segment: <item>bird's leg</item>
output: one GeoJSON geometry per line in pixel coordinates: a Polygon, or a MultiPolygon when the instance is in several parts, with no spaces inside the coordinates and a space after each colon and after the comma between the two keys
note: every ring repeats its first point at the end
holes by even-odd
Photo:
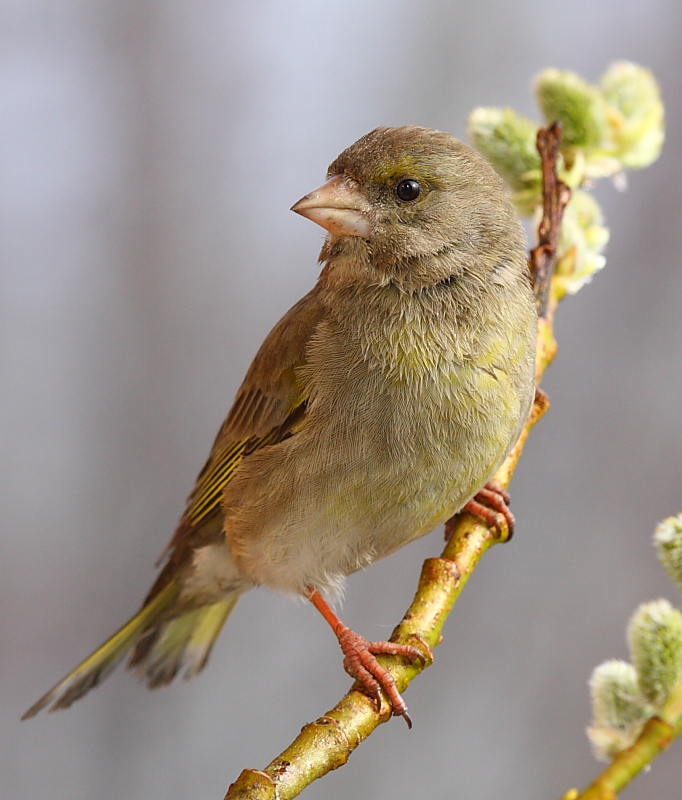
{"type": "MultiPolygon", "coordinates": [[[[503,535],[505,522],[507,530],[507,542],[512,536],[514,531],[515,519],[508,506],[510,502],[510,495],[496,481],[489,481],[476,495],[463,506],[462,511],[466,511],[483,520],[489,528],[496,530],[499,536],[503,535]]],[[[453,518],[446,523],[445,538],[449,539],[452,532],[453,518]]]]}
{"type": "Polygon", "coordinates": [[[413,726],[407,711],[407,707],[396,686],[394,678],[376,659],[376,655],[395,655],[404,657],[412,661],[420,660],[422,664],[426,663],[425,657],[416,647],[384,641],[370,642],[354,632],[344,625],[317,590],[310,590],[307,597],[328,623],[334,632],[344,655],[343,665],[346,672],[360,683],[379,711],[381,706],[381,689],[387,695],[394,715],[403,716],[409,728],[413,726]]]}

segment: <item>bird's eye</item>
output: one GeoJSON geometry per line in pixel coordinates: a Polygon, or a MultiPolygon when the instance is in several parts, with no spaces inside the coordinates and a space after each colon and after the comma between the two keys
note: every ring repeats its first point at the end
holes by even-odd
{"type": "Polygon", "coordinates": [[[420,195],[422,191],[421,185],[417,180],[410,178],[399,181],[395,188],[395,191],[398,198],[403,201],[408,202],[416,200],[420,195]]]}

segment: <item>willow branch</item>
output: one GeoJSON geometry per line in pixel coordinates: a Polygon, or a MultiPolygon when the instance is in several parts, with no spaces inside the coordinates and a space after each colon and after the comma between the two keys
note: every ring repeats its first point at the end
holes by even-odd
{"type": "Polygon", "coordinates": [[[619,753],[595,781],[582,792],[572,789],[563,796],[562,800],[616,800],[617,793],[669,746],[682,732],[682,685],[679,685],[672,693],[659,714],[648,720],[635,743],[625,750],[619,753]]]}
{"type": "MultiPolygon", "coordinates": [[[[296,740],[263,770],[245,769],[225,795],[226,800],[290,800],[316,779],[345,764],[353,750],[379,726],[391,718],[391,707],[384,696],[378,712],[370,699],[358,689],[352,688],[331,711],[304,727],[296,740]]],[[[452,518],[445,526],[450,539],[440,557],[427,559],[423,565],[418,587],[411,605],[390,640],[432,650],[439,644],[444,622],[483,554],[495,543],[505,538],[490,530],[471,514],[463,513],[452,518]]],[[[530,264],[540,316],[537,345],[537,383],[557,352],[551,322],[557,299],[551,285],[562,214],[569,195],[568,190],[556,177],[556,166],[560,135],[559,125],[538,132],[538,145],[543,167],[543,216],[538,231],[538,246],[531,251],[530,264]]],[[[500,485],[507,486],[516,466],[529,432],[548,408],[547,396],[538,389],[530,417],[518,442],[495,476],[500,485]]],[[[394,676],[398,690],[402,693],[416,675],[431,664],[407,663],[398,657],[380,657],[381,664],[394,676]]]]}

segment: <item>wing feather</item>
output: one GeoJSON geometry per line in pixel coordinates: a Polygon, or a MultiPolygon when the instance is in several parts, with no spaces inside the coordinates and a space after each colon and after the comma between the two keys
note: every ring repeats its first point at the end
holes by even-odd
{"type": "Polygon", "coordinates": [[[275,326],[257,353],[237,394],[233,406],[218,434],[208,459],[198,476],[194,489],[188,498],[186,510],[164,554],[204,542],[202,532],[213,537],[217,529],[215,515],[220,513],[220,504],[225,488],[244,458],[255,451],[277,443],[294,434],[304,423],[307,398],[296,369],[304,364],[309,340],[323,316],[323,307],[314,289],[301,299],[275,326]]]}

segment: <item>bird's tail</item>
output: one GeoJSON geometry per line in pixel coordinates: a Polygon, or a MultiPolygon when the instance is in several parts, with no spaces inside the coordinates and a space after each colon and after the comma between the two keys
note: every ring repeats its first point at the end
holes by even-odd
{"type": "Polygon", "coordinates": [[[130,650],[135,647],[129,666],[136,669],[152,688],[169,683],[182,667],[186,667],[185,677],[191,677],[200,671],[207,661],[211,648],[240,594],[235,594],[213,604],[200,607],[169,619],[168,612],[177,601],[181,587],[172,581],[157,594],[124,626],[44,695],[23,715],[22,720],[32,717],[48,705],[51,711],[66,708],[104,680],[115,668],[130,650]]]}
{"type": "Polygon", "coordinates": [[[188,612],[183,615],[146,630],[136,643],[128,667],[137,671],[138,675],[146,681],[149,688],[156,688],[170,683],[181,669],[185,669],[184,678],[189,679],[202,670],[206,663],[213,645],[223,626],[239,597],[238,592],[225,599],[212,604],[203,606],[188,612]]]}

